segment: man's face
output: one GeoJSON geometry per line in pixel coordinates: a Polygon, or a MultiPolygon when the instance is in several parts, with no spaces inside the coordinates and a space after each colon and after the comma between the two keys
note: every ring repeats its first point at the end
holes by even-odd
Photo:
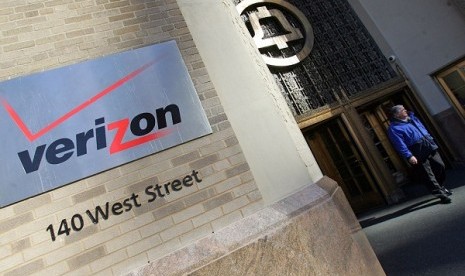
{"type": "Polygon", "coordinates": [[[402,109],[396,114],[396,118],[401,120],[405,120],[408,116],[407,110],[402,106],[402,109]]]}

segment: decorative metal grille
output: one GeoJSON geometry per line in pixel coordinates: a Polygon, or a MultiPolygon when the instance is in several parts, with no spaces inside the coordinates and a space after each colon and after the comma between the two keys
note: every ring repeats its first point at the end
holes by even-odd
{"type": "MultiPolygon", "coordinates": [[[[309,56],[299,64],[290,68],[270,68],[294,115],[309,114],[339,104],[340,100],[349,99],[360,95],[365,91],[391,79],[397,76],[367,30],[346,0],[288,0],[289,3],[295,6],[307,17],[313,27],[315,43],[309,56]]],[[[291,47],[280,50],[276,47],[270,47],[261,53],[270,56],[290,57],[301,49],[302,43],[291,43],[291,47]]],[[[270,37],[283,34],[278,22],[270,19],[260,21],[266,37],[270,37]]],[[[293,27],[302,29],[299,22],[283,10],[284,14],[293,27]]],[[[250,8],[242,17],[252,35],[253,33],[248,16],[255,8],[250,8]]],[[[242,1],[235,0],[236,5],[242,1]]]]}

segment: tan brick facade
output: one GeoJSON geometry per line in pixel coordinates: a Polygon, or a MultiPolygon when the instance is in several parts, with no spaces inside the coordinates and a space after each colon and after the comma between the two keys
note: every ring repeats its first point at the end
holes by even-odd
{"type": "Polygon", "coordinates": [[[237,140],[175,0],[57,0],[43,1],[5,0],[0,2],[0,81],[88,60],[115,53],[175,39],[177,43],[213,130],[213,134],[118,167],[13,205],[0,209],[0,273],[5,275],[62,274],[76,275],[103,274],[107,275],[125,273],[197,240],[263,207],[261,198],[237,140]],[[46,227],[51,224],[57,227],[63,218],[70,220],[74,214],[83,214],[108,201],[111,205],[143,191],[150,184],[163,184],[190,174],[197,170],[202,181],[154,202],[95,224],[86,221],[85,227],[80,232],[72,232],[69,236],[61,235],[53,242],[46,227]]]}

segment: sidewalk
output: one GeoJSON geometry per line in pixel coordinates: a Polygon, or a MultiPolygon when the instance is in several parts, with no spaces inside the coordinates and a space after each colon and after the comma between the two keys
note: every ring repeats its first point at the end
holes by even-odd
{"type": "Polygon", "coordinates": [[[412,192],[415,197],[399,204],[359,215],[359,220],[380,262],[388,276],[407,275],[465,275],[465,169],[449,170],[447,174],[446,187],[451,188],[454,193],[451,197],[453,203],[447,204],[441,204],[439,200],[428,194],[426,188],[418,187],[412,187],[412,192]]]}

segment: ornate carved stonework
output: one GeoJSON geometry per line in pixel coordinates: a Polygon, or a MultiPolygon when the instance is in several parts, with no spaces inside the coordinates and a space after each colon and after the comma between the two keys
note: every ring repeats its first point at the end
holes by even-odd
{"type": "Polygon", "coordinates": [[[255,41],[272,41],[272,38],[278,36],[286,38],[286,43],[271,43],[257,46],[262,54],[267,57],[286,59],[294,56],[305,48],[306,37],[299,38],[298,33],[290,30],[299,30],[303,36],[309,35],[306,31],[305,24],[288,9],[280,7],[280,2],[286,2],[301,11],[311,25],[313,39],[314,39],[310,54],[295,65],[286,67],[270,66],[272,72],[294,115],[294,116],[307,115],[326,108],[337,105],[343,100],[359,96],[368,90],[388,81],[397,76],[369,33],[346,0],[294,0],[282,1],[252,0],[240,1],[236,0],[234,4],[258,2],[242,10],[241,15],[255,41]],[[279,16],[263,16],[265,10],[279,10],[279,16]],[[257,14],[262,14],[261,19],[257,19],[257,14]],[[282,20],[281,15],[288,20],[282,20]],[[257,31],[260,26],[261,30],[257,31]]]}

